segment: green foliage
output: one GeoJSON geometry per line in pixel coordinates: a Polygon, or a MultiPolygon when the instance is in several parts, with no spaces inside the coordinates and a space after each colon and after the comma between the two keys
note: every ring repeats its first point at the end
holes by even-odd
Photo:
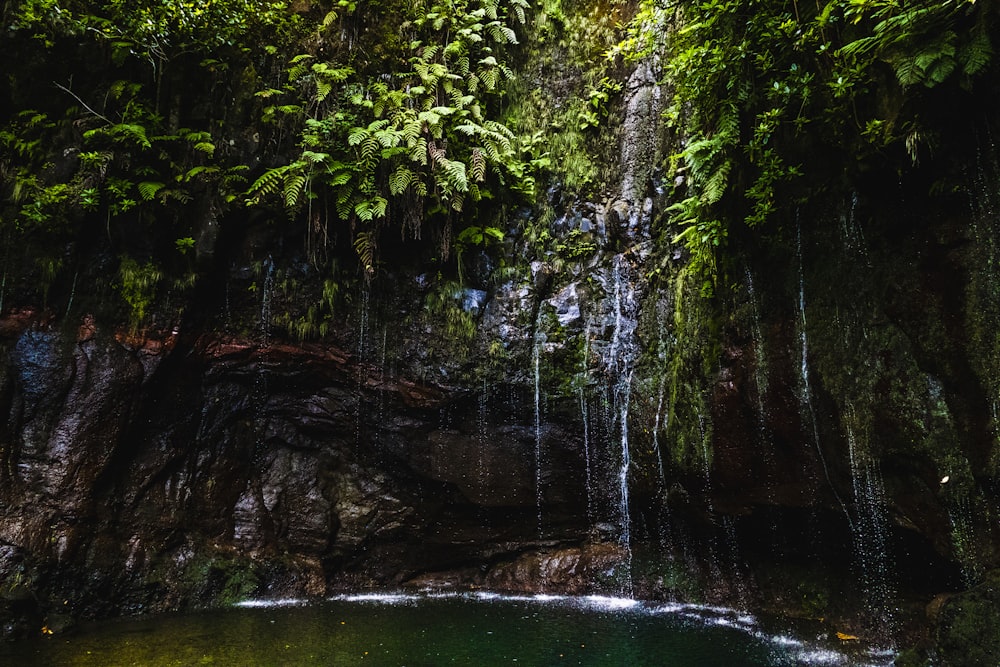
{"type": "Polygon", "coordinates": [[[11,29],[27,33],[48,46],[52,46],[59,35],[96,35],[111,47],[114,60],[120,63],[135,56],[158,68],[175,56],[186,52],[217,53],[223,49],[253,44],[259,40],[289,40],[298,30],[299,16],[288,11],[288,3],[270,0],[224,0],[204,3],[179,0],[115,0],[100,3],[87,0],[21,0],[13,6],[11,29]]]}
{"type": "Polygon", "coordinates": [[[901,3],[896,0],[836,0],[813,6],[754,0],[714,0],[680,5],[678,23],[674,6],[653,0],[644,4],[625,39],[608,55],[635,58],[656,54],[667,58],[666,77],[675,90],[666,115],[670,128],[685,141],[668,178],[679,184],[672,220],[681,230],[672,238],[690,249],[695,268],[713,285],[723,268],[718,259],[729,237],[726,220],[743,219],[751,228],[764,224],[781,210],[788,211],[812,189],[823,189],[826,166],[814,157],[845,149],[863,159],[899,145],[915,164],[921,146],[933,135],[920,126],[920,90],[953,82],[966,86],[991,63],[992,13],[970,1],[901,3]],[[663,25],[679,25],[665,38],[663,25]]]}
{"type": "Polygon", "coordinates": [[[430,326],[441,327],[442,342],[446,347],[440,351],[453,358],[460,358],[475,336],[476,330],[476,321],[474,315],[462,308],[463,288],[459,282],[443,281],[434,287],[428,294],[425,300],[424,313],[430,326]]]}
{"type": "Polygon", "coordinates": [[[463,255],[471,247],[488,248],[503,241],[504,233],[500,228],[492,226],[474,226],[466,228],[460,232],[455,240],[455,244],[460,282],[464,282],[463,265],[463,255]]]}
{"type": "Polygon", "coordinates": [[[599,126],[602,120],[608,116],[608,110],[607,106],[611,98],[622,91],[622,84],[607,77],[603,77],[598,84],[588,92],[586,102],[578,113],[579,125],[581,130],[599,126]]]}
{"type": "Polygon", "coordinates": [[[190,237],[185,237],[176,239],[175,244],[176,248],[181,254],[185,254],[195,246],[195,240],[190,237]]]}
{"type": "Polygon", "coordinates": [[[151,261],[141,265],[130,257],[121,257],[118,276],[120,294],[130,308],[130,319],[133,329],[137,329],[146,317],[148,309],[153,302],[158,284],[164,278],[162,273],[151,261]]]}
{"type": "MultiPolygon", "coordinates": [[[[461,2],[418,6],[402,25],[411,34],[406,67],[369,76],[347,64],[321,61],[311,54],[300,54],[289,61],[286,84],[280,89],[268,88],[257,95],[276,102],[265,110],[265,117],[276,118],[278,113],[302,117],[299,158],[263,172],[246,192],[250,206],[279,198],[290,214],[316,219],[314,204],[332,212],[354,230],[355,247],[367,274],[374,270],[378,234],[391,213],[406,233],[419,237],[424,219],[439,217],[449,224],[470,205],[490,196],[500,187],[531,194],[534,185],[529,169],[521,157],[514,133],[491,116],[491,109],[514,74],[501,58],[505,47],[518,43],[513,26],[524,21],[525,0],[465,0],[461,2]]],[[[322,239],[331,237],[326,216],[314,228],[322,239]]]]}

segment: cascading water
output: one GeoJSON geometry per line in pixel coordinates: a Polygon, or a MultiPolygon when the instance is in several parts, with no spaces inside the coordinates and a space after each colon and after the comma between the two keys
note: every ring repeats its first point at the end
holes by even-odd
{"type": "MultiPolygon", "coordinates": [[[[756,390],[758,431],[763,459],[767,473],[767,493],[770,500],[774,501],[773,458],[774,440],[770,425],[766,404],[766,398],[770,382],[768,374],[769,368],[758,297],[754,286],[753,275],[748,265],[745,270],[747,291],[751,307],[751,321],[754,355],[754,378],[756,390]]],[[[805,296],[800,291],[800,308],[805,296]]]]}
{"type": "Polygon", "coordinates": [[[593,488],[590,435],[589,414],[586,391],[589,384],[590,375],[589,370],[590,335],[591,323],[589,319],[584,330],[584,345],[581,366],[581,374],[579,386],[579,397],[584,446],[585,468],[585,478],[587,501],[587,518],[590,525],[594,524],[593,499],[593,488]]]}
{"type": "Polygon", "coordinates": [[[270,330],[272,318],[272,303],[275,280],[275,266],[270,254],[263,263],[264,275],[264,279],[261,291],[261,305],[259,325],[263,347],[267,347],[270,342],[270,330]]]}
{"type": "Polygon", "coordinates": [[[854,505],[856,512],[853,524],[853,544],[855,559],[859,569],[866,608],[874,627],[878,627],[887,639],[893,635],[894,617],[891,603],[895,596],[891,581],[891,565],[887,547],[888,519],[886,496],[880,468],[877,460],[863,441],[858,440],[851,423],[857,420],[853,406],[848,404],[847,409],[846,430],[852,476],[852,486],[854,505]]]}
{"type": "MultiPolygon", "coordinates": [[[[800,379],[802,387],[802,402],[806,410],[813,435],[813,443],[827,483],[837,502],[841,507],[849,524],[853,523],[850,513],[832,481],[826,459],[821,444],[818,423],[812,397],[809,374],[807,327],[802,242],[801,223],[797,227],[798,285],[798,307],[799,315],[801,352],[800,369],[800,379]]],[[[850,531],[854,532],[853,525],[850,531]]]]}
{"type": "Polygon", "coordinates": [[[543,464],[541,412],[541,355],[546,336],[541,330],[541,309],[539,309],[539,316],[535,326],[532,358],[534,382],[534,426],[535,446],[534,450],[536,506],[537,512],[537,530],[539,538],[543,538],[543,505],[544,495],[542,470],[543,464]]]}
{"type": "MultiPolygon", "coordinates": [[[[70,294],[68,299],[64,317],[68,319],[70,315],[72,308],[73,303],[75,296],[79,273],[78,271],[74,273],[74,277],[72,283],[70,294]]],[[[2,304],[0,304],[0,311],[2,311],[2,304]]]]}
{"type": "Polygon", "coordinates": [[[613,327],[611,340],[606,355],[605,364],[609,374],[614,413],[616,417],[620,448],[620,462],[618,474],[619,505],[618,510],[620,525],[619,541],[626,553],[626,575],[622,592],[630,596],[632,592],[631,514],[630,509],[629,478],[631,463],[628,422],[633,373],[632,367],[638,352],[638,342],[636,338],[637,316],[638,311],[635,290],[634,270],[624,253],[615,256],[611,272],[613,327]]]}
{"type": "Polygon", "coordinates": [[[665,493],[666,479],[666,473],[663,455],[659,440],[659,433],[661,429],[670,426],[663,420],[663,412],[666,390],[666,379],[665,374],[661,374],[657,395],[657,404],[652,437],[652,445],[653,451],[656,457],[658,470],[658,490],[661,495],[665,493]]]}
{"type": "MultiPolygon", "coordinates": [[[[370,325],[369,321],[371,300],[371,286],[366,279],[361,286],[361,303],[359,312],[357,350],[357,358],[362,363],[371,362],[370,325]]],[[[359,373],[357,379],[357,392],[359,399],[356,403],[355,422],[355,443],[361,444],[364,437],[365,401],[360,398],[365,395],[363,390],[364,380],[364,373],[359,373]]]]}
{"type": "Polygon", "coordinates": [[[370,353],[369,328],[369,316],[371,296],[371,285],[366,281],[364,281],[361,288],[362,301],[359,315],[358,334],[358,342],[357,344],[358,356],[361,361],[368,361],[368,357],[370,353]]]}
{"type": "Polygon", "coordinates": [[[865,236],[857,218],[857,210],[859,202],[858,194],[854,192],[851,196],[850,206],[846,213],[841,215],[841,230],[845,249],[860,257],[865,265],[871,266],[871,261],[865,236]]]}
{"type": "Polygon", "coordinates": [[[630,371],[622,382],[622,387],[616,390],[616,401],[618,402],[621,451],[621,464],[618,477],[620,498],[619,505],[621,528],[620,541],[626,552],[627,575],[623,592],[627,597],[631,597],[633,592],[631,572],[632,567],[631,536],[631,519],[629,485],[628,479],[631,466],[631,455],[629,446],[628,425],[628,413],[632,379],[632,375],[630,371]]]}

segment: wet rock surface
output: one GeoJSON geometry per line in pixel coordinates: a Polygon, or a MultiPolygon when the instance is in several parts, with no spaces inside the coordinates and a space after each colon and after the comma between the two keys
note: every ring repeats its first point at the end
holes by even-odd
{"type": "MultiPolygon", "coordinates": [[[[256,345],[235,339],[204,336],[143,366],[144,348],[129,347],[100,332],[79,343],[56,331],[27,329],[7,342],[0,396],[4,397],[3,481],[0,537],[5,595],[6,636],[21,634],[59,599],[71,600],[70,612],[85,615],[158,610],[254,595],[320,595],[340,579],[378,586],[393,586],[419,572],[479,562],[521,550],[535,539],[534,430],[521,424],[479,424],[468,418],[465,394],[402,379],[373,379],[371,370],[332,346],[256,345]]],[[[557,512],[585,493],[572,470],[555,467],[546,474],[546,501],[557,512]]],[[[553,452],[567,447],[564,466],[578,467],[572,437],[555,426],[545,426],[553,452]]],[[[580,518],[571,514],[550,520],[569,536],[580,518]]]]}

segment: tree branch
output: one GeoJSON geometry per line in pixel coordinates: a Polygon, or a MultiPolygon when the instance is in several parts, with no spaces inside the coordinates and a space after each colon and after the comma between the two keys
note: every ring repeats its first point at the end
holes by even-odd
{"type": "Polygon", "coordinates": [[[67,93],[77,100],[85,109],[95,116],[101,119],[110,125],[114,125],[115,123],[103,115],[95,111],[78,96],[69,89],[57,82],[53,81],[54,85],[67,93]]]}

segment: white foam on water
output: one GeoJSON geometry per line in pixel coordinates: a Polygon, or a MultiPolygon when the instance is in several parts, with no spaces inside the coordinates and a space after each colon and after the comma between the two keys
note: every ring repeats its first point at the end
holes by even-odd
{"type": "Polygon", "coordinates": [[[583,598],[584,603],[589,607],[604,610],[630,609],[640,606],[640,602],[630,598],[625,598],[594,595],[590,595],[583,598]]]}
{"type": "Polygon", "coordinates": [[[847,664],[847,660],[846,656],[836,651],[828,649],[811,649],[797,653],[795,656],[797,660],[806,665],[842,665],[847,664]]]}
{"type": "Polygon", "coordinates": [[[418,601],[422,597],[417,595],[400,593],[365,593],[363,594],[349,594],[334,596],[328,599],[337,601],[354,602],[393,604],[418,601]]]}
{"type": "Polygon", "coordinates": [[[494,600],[501,600],[505,598],[502,594],[484,591],[478,591],[471,594],[470,593],[470,597],[477,600],[487,601],[494,600]]]}
{"type": "Polygon", "coordinates": [[[463,597],[467,594],[452,591],[450,592],[445,592],[437,591],[439,592],[428,591],[419,596],[412,596],[416,599],[424,598],[431,599],[454,599],[463,597]]]}
{"type": "Polygon", "coordinates": [[[755,633],[760,638],[765,639],[776,645],[783,646],[803,646],[803,642],[801,640],[782,635],[769,636],[762,633],[755,633]]]}
{"type": "MultiPolygon", "coordinates": [[[[427,599],[462,599],[477,602],[522,602],[547,605],[564,605],[600,611],[617,611],[653,615],[669,615],[690,620],[704,626],[726,627],[746,634],[793,658],[800,665],[838,665],[858,667],[890,667],[896,652],[890,649],[870,648],[860,663],[856,653],[853,658],[841,651],[823,646],[822,640],[810,641],[780,634],[770,634],[759,628],[757,619],[744,611],[719,606],[672,602],[662,603],[651,603],[630,598],[597,595],[579,596],[545,594],[525,595],[510,595],[487,591],[471,591],[467,592],[426,590],[418,593],[364,593],[333,596],[328,600],[335,601],[393,605],[402,604],[415,604],[427,599]]],[[[282,600],[249,600],[237,604],[241,607],[276,607],[309,604],[306,600],[286,599],[282,600]]]]}
{"type": "Polygon", "coordinates": [[[297,599],[292,598],[290,599],[257,599],[245,600],[237,603],[233,606],[244,608],[271,608],[295,606],[299,606],[308,604],[309,600],[297,599]]]}

